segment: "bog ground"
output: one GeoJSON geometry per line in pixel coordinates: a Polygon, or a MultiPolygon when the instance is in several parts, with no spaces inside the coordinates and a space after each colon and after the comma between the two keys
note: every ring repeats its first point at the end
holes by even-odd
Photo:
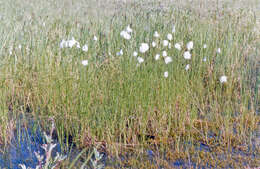
{"type": "Polygon", "coordinates": [[[45,1],[33,0],[23,1],[8,0],[0,2],[0,130],[0,167],[6,168],[163,168],[256,168],[260,166],[259,146],[260,142],[259,93],[260,77],[259,73],[260,19],[260,2],[251,0],[247,1],[208,1],[117,1],[49,0],[45,1]]]}

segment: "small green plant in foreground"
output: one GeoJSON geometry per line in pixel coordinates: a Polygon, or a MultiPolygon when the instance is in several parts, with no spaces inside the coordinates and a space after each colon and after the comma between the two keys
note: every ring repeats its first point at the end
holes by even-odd
{"type": "Polygon", "coordinates": [[[96,148],[94,148],[94,152],[95,160],[92,160],[91,158],[91,162],[92,164],[94,169],[101,169],[105,166],[102,164],[98,164],[98,162],[102,159],[103,155],[98,152],[96,148]]]}
{"type": "MultiPolygon", "coordinates": [[[[57,152],[55,157],[53,160],[52,156],[52,152],[53,150],[56,146],[57,145],[53,143],[52,134],[55,128],[54,126],[55,126],[53,122],[52,127],[52,129],[50,135],[47,135],[44,131],[44,135],[46,142],[46,144],[44,144],[41,146],[44,151],[45,151],[45,155],[40,155],[40,153],[38,152],[34,152],[36,157],[37,157],[38,163],[38,164],[36,167],[36,169],[53,169],[59,165],[63,160],[67,158],[66,155],[62,155],[57,152]]],[[[19,164],[19,165],[22,169],[26,169],[27,167],[23,164],[19,164]]],[[[30,169],[29,167],[28,169],[30,169]]]]}
{"type": "MultiPolygon", "coordinates": [[[[40,152],[34,152],[35,156],[36,156],[38,161],[38,166],[37,164],[36,169],[53,169],[59,167],[61,167],[62,162],[67,158],[67,155],[62,155],[57,152],[55,157],[53,159],[52,154],[52,152],[54,148],[55,148],[57,144],[54,144],[54,140],[52,139],[52,135],[55,129],[55,125],[53,119],[52,120],[52,128],[49,136],[44,131],[44,135],[46,142],[46,144],[44,144],[41,146],[43,150],[44,148],[45,153],[44,155],[40,155],[40,152]]],[[[102,164],[98,164],[98,162],[102,159],[103,155],[104,154],[99,153],[97,149],[97,148],[94,147],[93,150],[88,159],[84,161],[80,168],[83,169],[84,169],[86,165],[90,158],[91,165],[92,164],[93,169],[99,169],[104,168],[104,165],[102,164]],[[91,155],[94,154],[94,158],[92,160],[91,155]]],[[[71,163],[69,168],[72,168],[74,164],[85,151],[86,150],[82,150],[82,152],[78,154],[78,156],[73,160],[75,161],[71,163]]],[[[19,164],[19,168],[20,167],[23,169],[32,169],[29,167],[25,167],[27,166],[23,164],[19,164]]]]}

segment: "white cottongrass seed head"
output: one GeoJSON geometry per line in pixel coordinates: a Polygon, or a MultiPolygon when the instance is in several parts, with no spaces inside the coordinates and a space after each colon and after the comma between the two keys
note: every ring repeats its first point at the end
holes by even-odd
{"type": "Polygon", "coordinates": [[[78,42],[76,42],[76,46],[77,48],[81,48],[80,45],[80,43],[78,42]]]}
{"type": "Polygon", "coordinates": [[[156,38],[160,37],[159,33],[156,31],[154,33],[154,37],[156,38]]]}
{"type": "Polygon", "coordinates": [[[123,55],[123,50],[122,48],[119,52],[120,55],[123,55]]]}
{"type": "Polygon", "coordinates": [[[128,33],[132,33],[133,31],[131,27],[130,26],[129,24],[126,29],[126,30],[128,33]]]}
{"type": "Polygon", "coordinates": [[[153,41],[152,43],[152,47],[156,47],[156,42],[153,41]]]}
{"type": "Polygon", "coordinates": [[[205,45],[204,43],[203,48],[206,49],[207,47],[206,43],[205,45]]]}
{"type": "Polygon", "coordinates": [[[189,51],[185,51],[187,52],[184,52],[184,59],[189,60],[191,59],[191,53],[189,51]]]}
{"type": "Polygon", "coordinates": [[[170,64],[168,63],[172,62],[172,58],[168,56],[164,59],[164,60],[166,64],[170,64]]]}
{"type": "Polygon", "coordinates": [[[65,45],[71,48],[75,45],[79,44],[78,43],[75,39],[73,36],[72,39],[66,42],[69,44],[65,45]]]}
{"type": "Polygon", "coordinates": [[[168,71],[164,72],[164,77],[167,78],[168,76],[168,71]]]}
{"type": "Polygon", "coordinates": [[[181,44],[180,43],[176,43],[175,46],[176,49],[180,51],[181,49],[181,44]]]}
{"type": "Polygon", "coordinates": [[[169,43],[168,46],[169,49],[171,49],[171,43],[169,43]]]}
{"type": "Polygon", "coordinates": [[[185,66],[185,70],[188,71],[190,68],[190,64],[188,64],[185,66]]]}
{"type": "Polygon", "coordinates": [[[160,54],[156,54],[155,56],[155,60],[159,60],[160,56],[160,54]]]}
{"type": "Polygon", "coordinates": [[[60,48],[62,48],[66,47],[66,43],[67,44],[65,40],[63,39],[60,43],[60,48]]]}
{"type": "Polygon", "coordinates": [[[83,66],[87,66],[88,64],[88,60],[83,60],[82,63],[83,66]]]}
{"type": "Polygon", "coordinates": [[[143,63],[144,61],[145,60],[141,57],[138,57],[137,59],[139,64],[143,63]]]}
{"type": "Polygon", "coordinates": [[[149,45],[146,43],[141,43],[140,48],[139,49],[141,53],[144,53],[149,50],[149,45]]]}
{"type": "Polygon", "coordinates": [[[167,52],[165,51],[163,51],[162,54],[163,57],[166,57],[167,56],[167,52]]]}
{"type": "Polygon", "coordinates": [[[88,50],[88,45],[86,43],[84,46],[83,44],[82,50],[85,52],[89,51],[88,50]]]}
{"type": "Polygon", "coordinates": [[[93,39],[95,41],[97,41],[98,39],[95,35],[93,39]]]}
{"type": "Polygon", "coordinates": [[[134,58],[135,57],[139,54],[135,51],[133,53],[134,58]]]}
{"type": "Polygon", "coordinates": [[[9,54],[12,55],[13,51],[13,47],[11,45],[9,49],[9,54]]]}
{"type": "Polygon", "coordinates": [[[127,40],[130,40],[131,39],[131,35],[126,31],[122,30],[124,31],[121,31],[120,36],[127,40]]]}
{"type": "Polygon", "coordinates": [[[168,46],[169,43],[168,40],[163,40],[163,45],[164,47],[168,46]]]}
{"type": "Polygon", "coordinates": [[[175,33],[176,31],[175,25],[173,25],[172,29],[172,33],[175,33]]]}
{"type": "Polygon", "coordinates": [[[220,83],[226,83],[227,81],[227,76],[223,75],[224,76],[221,76],[219,80],[220,80],[220,83]]]}
{"type": "Polygon", "coordinates": [[[188,50],[194,49],[193,48],[193,41],[189,41],[186,46],[188,50]]]}
{"type": "Polygon", "coordinates": [[[123,54],[123,49],[120,50],[120,51],[115,54],[118,56],[124,55],[123,54]]]}
{"type": "Polygon", "coordinates": [[[173,37],[171,33],[170,33],[168,35],[167,33],[167,38],[170,42],[173,38],[173,37]]]}
{"type": "Polygon", "coordinates": [[[207,58],[205,56],[203,59],[203,62],[206,62],[207,60],[207,58]]]}
{"type": "Polygon", "coordinates": [[[221,53],[221,49],[219,47],[217,50],[217,53],[221,54],[219,53],[221,53]]]}

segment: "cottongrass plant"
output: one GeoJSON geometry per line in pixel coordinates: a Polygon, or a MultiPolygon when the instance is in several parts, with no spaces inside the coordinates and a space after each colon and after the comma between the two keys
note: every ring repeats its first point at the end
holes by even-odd
{"type": "MultiPolygon", "coordinates": [[[[137,154],[152,144],[159,153],[166,154],[169,159],[173,160],[178,157],[184,159],[191,157],[201,163],[212,163],[223,164],[223,160],[211,158],[207,153],[195,151],[195,145],[201,142],[211,147],[219,154],[229,151],[231,147],[237,148],[250,143],[259,122],[259,117],[256,112],[257,95],[255,87],[258,81],[253,75],[256,70],[256,63],[253,59],[257,54],[258,50],[256,46],[257,38],[253,31],[254,25],[254,16],[244,16],[244,13],[215,11],[204,17],[188,10],[172,10],[168,12],[157,11],[153,12],[137,8],[131,13],[126,13],[102,21],[90,19],[88,24],[82,23],[76,18],[68,20],[55,19],[46,24],[44,28],[37,22],[27,21],[13,22],[21,26],[14,29],[3,24],[0,29],[9,30],[10,34],[2,34],[1,51],[1,73],[0,90],[1,110],[15,114],[26,111],[26,107],[30,107],[30,113],[36,116],[54,116],[58,125],[56,127],[61,141],[69,135],[78,147],[88,147],[88,145],[103,142],[108,146],[103,149],[111,154],[119,156],[126,149],[130,147],[137,154]],[[23,44],[21,49],[17,48],[18,44],[23,44]],[[84,47],[87,43],[88,49],[84,47]]],[[[44,151],[50,152],[55,145],[49,141],[44,151]]],[[[3,114],[3,125],[9,114],[3,114]]],[[[248,159],[253,166],[255,159],[248,159]]],[[[49,164],[54,166],[53,161],[49,158],[49,164]]]]}

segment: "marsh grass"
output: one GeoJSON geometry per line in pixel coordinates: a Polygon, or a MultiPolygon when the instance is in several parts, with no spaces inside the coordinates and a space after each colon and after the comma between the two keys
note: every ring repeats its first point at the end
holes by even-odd
{"type": "MultiPolygon", "coordinates": [[[[144,10],[136,4],[126,12],[120,12],[116,15],[98,20],[89,17],[87,23],[72,17],[63,18],[40,18],[41,14],[28,14],[27,19],[17,15],[17,22],[11,22],[0,27],[1,64],[0,69],[0,84],[1,134],[1,141],[7,143],[10,130],[7,124],[20,113],[33,115],[40,118],[54,117],[57,129],[57,134],[60,141],[67,140],[63,144],[65,149],[69,144],[68,135],[73,136],[73,141],[79,148],[90,147],[97,144],[103,144],[99,150],[118,155],[128,151],[139,153],[152,145],[162,152],[173,153],[167,157],[174,159],[185,158],[194,153],[192,148],[184,152],[184,144],[188,142],[195,144],[202,142],[212,147],[215,151],[226,152],[230,147],[237,148],[246,145],[250,145],[253,133],[259,126],[259,115],[255,112],[259,111],[259,72],[257,72],[257,63],[254,59],[260,54],[257,44],[259,37],[253,30],[256,22],[254,16],[243,11],[212,11],[206,16],[200,16],[196,12],[183,9],[165,10],[144,10]],[[154,56],[163,51],[162,42],[171,30],[174,23],[177,31],[173,34],[172,49],[166,49],[168,54],[174,61],[166,65],[162,59],[155,61],[154,56]],[[76,47],[60,49],[59,45],[62,39],[68,39],[74,37],[81,45],[88,44],[89,49],[86,53],[76,47]],[[137,59],[132,55],[134,51],[139,51],[139,45],[144,42],[148,43],[150,47],[149,51],[144,54],[138,53],[146,61],[137,67],[137,59]],[[188,61],[183,58],[186,42],[193,41],[192,59],[188,61]],[[123,39],[119,34],[127,25],[131,25],[134,31],[129,41],[123,39]],[[181,51],[176,50],[173,45],[182,41],[183,46],[181,51]],[[219,79],[223,74],[228,77],[227,83],[220,83],[219,79]],[[155,30],[161,34],[159,40],[153,37],[155,30]],[[90,62],[88,66],[82,66],[81,61],[86,59],[90,62]],[[151,44],[154,39],[160,47],[152,48],[151,44]],[[122,56],[115,55],[121,48],[124,52],[122,56]],[[185,70],[186,63],[191,65],[190,71],[185,70]],[[169,72],[169,78],[162,76],[165,71],[169,72]],[[98,41],[93,41],[94,36],[98,36],[98,41]],[[214,133],[214,138],[210,137],[208,133],[214,133]],[[207,48],[203,50],[203,44],[207,44],[207,48]],[[217,53],[217,48],[221,48],[221,53],[217,53]],[[203,62],[203,57],[207,57],[207,61],[203,62]],[[20,43],[22,48],[17,48],[20,43]]],[[[203,154],[198,156],[199,162],[208,156],[203,154]]],[[[133,165],[137,165],[137,161],[133,161],[133,165]]],[[[249,164],[257,165],[253,162],[249,164]]]]}

